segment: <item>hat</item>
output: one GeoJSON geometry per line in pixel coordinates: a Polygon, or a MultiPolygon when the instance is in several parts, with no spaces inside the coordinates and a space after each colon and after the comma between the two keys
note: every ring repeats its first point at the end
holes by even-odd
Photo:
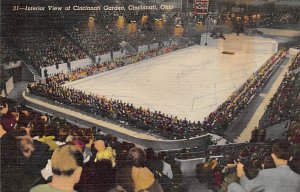
{"type": "Polygon", "coordinates": [[[5,130],[5,131],[9,132],[13,132],[15,129],[15,125],[17,122],[15,117],[11,114],[8,114],[1,117],[1,123],[3,127],[5,130]]]}
{"type": "Polygon", "coordinates": [[[21,113],[20,112],[19,117],[18,123],[19,127],[24,127],[28,126],[29,122],[29,118],[23,113],[21,113]]]}
{"type": "Polygon", "coordinates": [[[77,137],[73,137],[72,142],[71,140],[71,144],[75,145],[79,150],[83,151],[85,147],[85,143],[79,138],[77,137]]]}
{"type": "Polygon", "coordinates": [[[257,159],[258,157],[259,156],[255,153],[254,152],[251,156],[251,160],[257,159]]]}

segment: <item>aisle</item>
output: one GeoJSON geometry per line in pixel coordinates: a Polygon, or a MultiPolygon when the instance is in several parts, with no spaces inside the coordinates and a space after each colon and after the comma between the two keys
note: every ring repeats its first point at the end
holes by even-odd
{"type": "MultiPolygon", "coordinates": [[[[284,77],[284,76],[288,71],[289,66],[292,64],[292,58],[290,55],[289,61],[283,64],[278,71],[279,74],[275,74],[274,76],[267,85],[265,89],[263,91],[259,96],[261,101],[260,102],[253,115],[252,114],[248,114],[248,115],[252,115],[250,119],[246,125],[246,127],[240,135],[235,141],[239,143],[239,142],[243,142],[248,141],[251,139],[251,133],[255,127],[258,127],[260,119],[261,119],[270,102],[271,99],[277,91],[284,77]]],[[[256,102],[255,105],[257,104],[256,102]]]]}

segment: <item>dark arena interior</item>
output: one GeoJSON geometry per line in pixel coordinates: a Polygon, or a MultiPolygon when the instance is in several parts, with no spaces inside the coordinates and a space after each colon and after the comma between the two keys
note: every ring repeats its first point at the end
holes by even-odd
{"type": "Polygon", "coordinates": [[[1,4],[0,89],[1,192],[72,192],[163,192],[300,192],[300,0],[74,0],[2,0],[1,4]]]}

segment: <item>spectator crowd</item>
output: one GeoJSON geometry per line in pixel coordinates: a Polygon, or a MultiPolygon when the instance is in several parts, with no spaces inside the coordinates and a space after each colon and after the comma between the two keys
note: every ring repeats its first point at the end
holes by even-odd
{"type": "Polygon", "coordinates": [[[62,84],[65,82],[70,81],[74,81],[92,75],[100,73],[117,68],[127,65],[136,63],[140,61],[158,56],[164,54],[180,49],[184,48],[188,45],[183,44],[181,45],[174,45],[169,48],[165,47],[166,48],[161,48],[153,49],[146,51],[138,53],[132,54],[126,54],[125,56],[117,58],[112,61],[107,61],[103,62],[102,63],[100,59],[96,64],[93,64],[89,66],[81,68],[78,68],[72,71],[66,73],[50,74],[50,77],[47,77],[46,80],[47,82],[54,81],[59,82],[57,83],[62,84]]]}
{"type": "MultiPolygon", "coordinates": [[[[0,131],[1,153],[1,191],[33,191],[31,192],[53,190],[70,191],[75,190],[80,192],[89,191],[141,191],[146,190],[155,192],[164,191],[183,191],[181,170],[175,163],[175,158],[182,158],[181,155],[187,155],[187,158],[191,158],[189,149],[177,151],[164,151],[156,153],[151,148],[145,149],[137,147],[132,143],[122,141],[111,135],[104,135],[98,128],[81,128],[57,117],[37,112],[12,100],[0,97],[1,111],[0,131]]],[[[299,188],[299,162],[299,146],[294,143],[293,147],[285,140],[276,140],[267,142],[235,144],[215,146],[201,149],[202,153],[199,157],[203,158],[203,162],[196,166],[197,177],[201,183],[206,183],[211,191],[230,191],[245,179],[257,179],[263,170],[274,170],[281,167],[280,158],[285,161],[284,167],[294,176],[284,183],[294,185],[296,192],[299,188]],[[282,158],[279,154],[285,154],[282,158]]],[[[299,132],[299,116],[288,128],[289,137],[299,132]]],[[[260,183],[259,187],[270,187],[260,183]]]]}
{"type": "MultiPolygon", "coordinates": [[[[215,133],[221,135],[227,127],[247,105],[253,96],[258,93],[264,87],[272,73],[276,67],[279,60],[286,54],[282,50],[275,54],[235,92],[215,111],[210,114],[203,122],[194,122],[167,115],[160,111],[153,112],[148,109],[138,108],[129,103],[125,103],[119,100],[115,100],[91,94],[87,94],[81,91],[62,86],[65,80],[75,80],[84,77],[89,74],[92,74],[99,69],[98,67],[103,65],[92,66],[85,69],[79,69],[66,75],[62,74],[47,78],[46,83],[36,83],[28,86],[29,92],[32,94],[45,97],[51,100],[60,102],[68,105],[114,121],[155,133],[171,139],[177,139],[194,137],[209,132],[215,133]]],[[[120,66],[143,59],[160,54],[165,52],[165,50],[156,50],[134,56],[124,57],[126,59],[117,61],[108,65],[109,68],[120,66]]]]}
{"type": "Polygon", "coordinates": [[[1,191],[13,192],[14,191],[46,191],[52,188],[69,191],[74,189],[81,192],[88,191],[129,191],[127,192],[146,190],[156,192],[163,191],[182,191],[181,177],[181,171],[176,165],[173,157],[163,152],[158,155],[151,148],[147,149],[136,147],[133,143],[123,142],[111,135],[104,135],[98,128],[81,128],[55,116],[51,116],[37,112],[18,103],[12,100],[1,97],[1,119],[0,123],[1,153],[1,191]]]}
{"type": "MultiPolygon", "coordinates": [[[[208,187],[211,191],[219,191],[223,192],[232,191],[255,191],[254,186],[263,188],[267,191],[271,189],[279,183],[277,182],[284,182],[289,183],[287,186],[290,191],[295,191],[299,190],[300,169],[299,152],[299,145],[292,145],[286,140],[276,140],[272,141],[250,144],[240,144],[231,146],[229,145],[212,147],[215,149],[210,151],[211,155],[207,155],[203,162],[196,165],[196,171],[197,177],[200,183],[206,183],[208,187]],[[286,153],[285,160],[285,168],[293,174],[289,179],[284,179],[289,175],[277,173],[274,177],[278,177],[276,181],[273,177],[269,178],[264,178],[270,183],[262,183],[256,180],[262,179],[260,174],[266,170],[273,171],[281,166],[277,161],[277,159],[273,154],[279,155],[286,153]],[[245,185],[244,180],[253,182],[255,184],[249,185],[245,185]],[[275,154],[278,146],[282,148],[280,154],[275,154]],[[243,186],[236,189],[238,183],[243,186]],[[295,189],[288,185],[296,185],[295,189]],[[244,172],[242,176],[240,172],[244,172]]],[[[277,188],[272,191],[282,191],[277,188]]]]}

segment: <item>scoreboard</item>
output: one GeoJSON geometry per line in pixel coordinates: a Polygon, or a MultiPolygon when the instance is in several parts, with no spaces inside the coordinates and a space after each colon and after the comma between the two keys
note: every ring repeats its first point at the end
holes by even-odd
{"type": "Polygon", "coordinates": [[[208,12],[209,0],[194,0],[194,14],[199,14],[204,15],[208,14],[208,12]]]}

